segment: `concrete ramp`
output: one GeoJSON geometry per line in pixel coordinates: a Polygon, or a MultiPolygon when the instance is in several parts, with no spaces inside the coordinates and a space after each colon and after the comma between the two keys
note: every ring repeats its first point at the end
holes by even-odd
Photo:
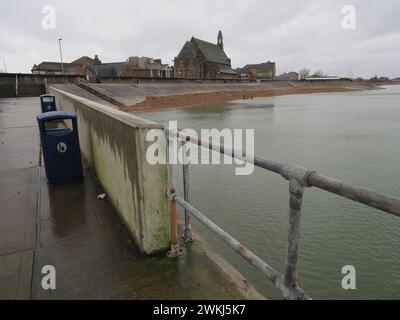
{"type": "Polygon", "coordinates": [[[114,108],[118,107],[114,104],[103,99],[97,95],[90,92],[74,84],[55,84],[57,85],[52,85],[53,88],[56,88],[65,92],[67,92],[95,102],[114,108]]]}

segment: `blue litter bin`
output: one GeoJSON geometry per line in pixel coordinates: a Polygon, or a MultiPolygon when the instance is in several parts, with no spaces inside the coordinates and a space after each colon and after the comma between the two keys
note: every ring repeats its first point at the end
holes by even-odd
{"type": "Polygon", "coordinates": [[[56,107],[55,96],[50,94],[40,95],[41,107],[42,113],[56,111],[56,107]]]}
{"type": "Polygon", "coordinates": [[[71,112],[48,112],[37,115],[45,167],[46,175],[50,183],[60,182],[82,178],[82,167],[79,140],[76,114],[71,112]]]}

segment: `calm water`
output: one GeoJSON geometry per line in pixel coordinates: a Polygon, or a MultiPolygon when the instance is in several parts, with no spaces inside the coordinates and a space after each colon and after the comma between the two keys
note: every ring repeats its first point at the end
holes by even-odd
{"type": "MultiPolygon", "coordinates": [[[[135,114],[167,124],[168,120],[178,120],[179,127],[204,128],[255,128],[255,153],[273,159],[301,165],[342,180],[400,197],[400,86],[390,86],[384,90],[348,93],[337,93],[285,96],[233,102],[218,105],[135,114]]],[[[314,299],[400,298],[400,219],[373,209],[316,189],[307,189],[305,193],[300,248],[300,285],[314,299]],[[341,268],[345,265],[354,265],[357,271],[357,290],[345,291],[341,288],[341,268]]],[[[234,176],[234,165],[199,165],[191,167],[192,181],[192,201],[199,209],[280,272],[284,271],[288,213],[288,183],[279,176],[257,168],[251,176],[234,176]]],[[[280,293],[260,274],[213,236],[196,224],[216,249],[226,257],[263,293],[270,298],[281,298],[280,293]]]]}

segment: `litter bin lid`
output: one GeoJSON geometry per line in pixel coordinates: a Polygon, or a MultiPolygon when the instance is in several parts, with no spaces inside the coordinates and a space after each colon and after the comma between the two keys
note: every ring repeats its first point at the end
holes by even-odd
{"type": "Polygon", "coordinates": [[[37,116],[37,120],[40,122],[44,122],[54,120],[72,119],[76,119],[76,114],[73,112],[53,111],[54,112],[49,112],[40,114],[37,116]]]}
{"type": "Polygon", "coordinates": [[[46,97],[56,97],[54,95],[50,94],[44,94],[39,96],[41,97],[39,98],[46,97]]]}

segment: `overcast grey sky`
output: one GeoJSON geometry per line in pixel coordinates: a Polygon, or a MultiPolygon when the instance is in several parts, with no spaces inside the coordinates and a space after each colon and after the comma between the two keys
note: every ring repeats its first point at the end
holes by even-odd
{"type": "MultiPolygon", "coordinates": [[[[103,62],[123,61],[130,56],[147,56],[162,59],[164,63],[171,63],[187,39],[193,36],[215,43],[218,30],[222,30],[226,54],[231,58],[233,67],[270,60],[277,63],[277,73],[295,70],[306,67],[314,71],[319,69],[331,75],[349,75],[370,77],[376,74],[394,77],[400,76],[400,0],[369,1],[365,0],[281,0],[277,1],[263,0],[112,0],[45,0],[1,0],[0,13],[0,57],[5,57],[8,72],[29,72],[33,64],[43,61],[59,61],[58,38],[63,38],[63,49],[64,61],[71,61],[83,55],[93,56],[97,53],[103,62]],[[349,4],[356,8],[356,30],[345,30],[342,26],[342,7],[349,4]],[[44,16],[41,12],[43,5],[53,5],[56,10],[56,29],[42,29],[42,20],[44,16]]],[[[4,66],[0,58],[0,70],[4,66]]]]}

